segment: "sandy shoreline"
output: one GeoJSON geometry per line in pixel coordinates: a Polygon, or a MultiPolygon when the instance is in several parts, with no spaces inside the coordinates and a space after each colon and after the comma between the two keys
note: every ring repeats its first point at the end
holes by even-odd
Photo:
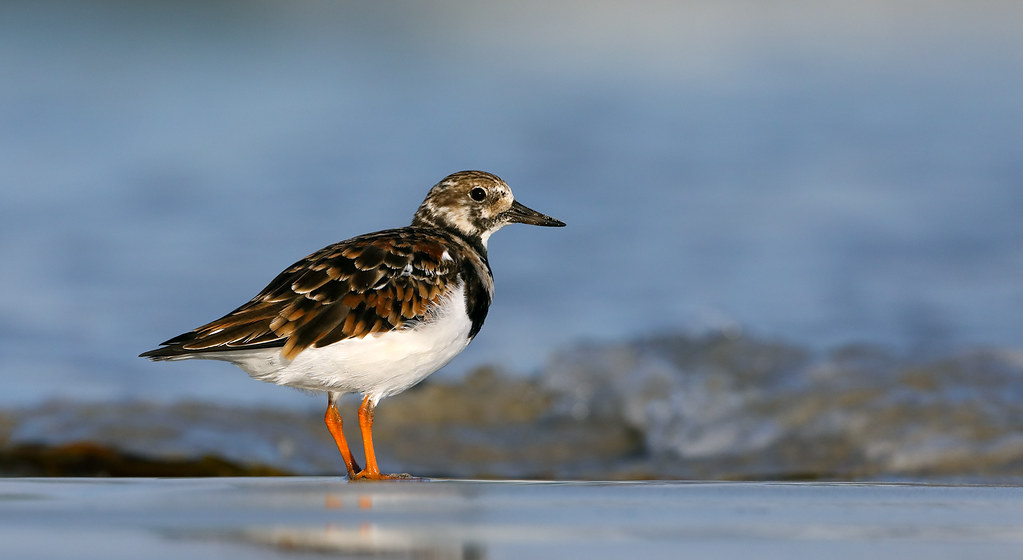
{"type": "Polygon", "coordinates": [[[754,550],[758,558],[905,558],[908,553],[935,558],[1016,558],[1023,545],[1023,487],[832,483],[556,482],[437,480],[414,482],[352,484],[335,478],[98,479],[0,479],[0,550],[6,558],[151,558],[245,554],[247,558],[279,558],[321,553],[344,557],[502,558],[616,558],[628,555],[656,558],[700,557],[745,558],[754,550]]]}

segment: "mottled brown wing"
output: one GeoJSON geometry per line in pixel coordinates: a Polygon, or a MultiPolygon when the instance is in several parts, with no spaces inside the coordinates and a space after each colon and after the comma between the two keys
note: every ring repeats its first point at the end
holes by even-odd
{"type": "Polygon", "coordinates": [[[362,236],[326,247],[298,262],[280,274],[252,300],[219,319],[163,343],[164,347],[141,355],[157,359],[167,359],[193,353],[281,346],[284,357],[292,359],[307,347],[321,347],[338,341],[396,329],[427,318],[429,306],[438,301],[457,281],[459,267],[444,238],[419,230],[403,229],[362,236]]]}

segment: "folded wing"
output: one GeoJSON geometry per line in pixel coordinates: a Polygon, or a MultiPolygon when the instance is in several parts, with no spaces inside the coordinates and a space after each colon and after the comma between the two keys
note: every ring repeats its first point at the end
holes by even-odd
{"type": "Polygon", "coordinates": [[[324,346],[341,340],[410,327],[429,318],[428,309],[457,284],[460,265],[451,255],[444,238],[422,231],[405,228],[361,236],[329,246],[299,261],[280,274],[254,298],[221,318],[164,342],[159,348],[140,355],[158,360],[181,358],[208,352],[232,351],[281,346],[284,358],[293,359],[306,348],[324,346]]]}

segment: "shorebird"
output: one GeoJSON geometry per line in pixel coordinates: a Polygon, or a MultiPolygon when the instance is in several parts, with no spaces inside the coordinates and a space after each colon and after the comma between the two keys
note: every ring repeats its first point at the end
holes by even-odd
{"type": "Polygon", "coordinates": [[[220,318],[162,343],[160,347],[139,355],[154,360],[210,359],[231,362],[258,380],[301,389],[326,392],[328,402],[324,420],[344,460],[349,480],[373,480],[409,477],[380,473],[372,439],[375,406],[385,397],[402,392],[447,364],[480,332],[494,294],[493,276],[486,252],[490,235],[511,222],[560,228],[566,224],[516,202],[508,185],[496,175],[480,171],[461,171],[448,176],[431,188],[409,226],[365,234],[326,247],[289,266],[248,302],[220,318]],[[358,416],[365,454],[365,468],[360,468],[346,442],[337,400],[345,393],[363,394],[358,416]]]}

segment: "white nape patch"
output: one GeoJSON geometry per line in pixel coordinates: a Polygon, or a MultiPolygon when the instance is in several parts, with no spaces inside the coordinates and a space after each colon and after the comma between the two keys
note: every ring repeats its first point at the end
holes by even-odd
{"type": "Polygon", "coordinates": [[[466,312],[464,285],[460,283],[440,303],[434,311],[432,320],[411,328],[369,335],[361,339],[346,339],[321,348],[306,348],[291,362],[284,359],[279,348],[217,352],[195,355],[191,357],[229,361],[243,369],[254,379],[307,390],[364,393],[375,403],[384,397],[402,392],[447,364],[468,345],[471,322],[466,312]]]}

